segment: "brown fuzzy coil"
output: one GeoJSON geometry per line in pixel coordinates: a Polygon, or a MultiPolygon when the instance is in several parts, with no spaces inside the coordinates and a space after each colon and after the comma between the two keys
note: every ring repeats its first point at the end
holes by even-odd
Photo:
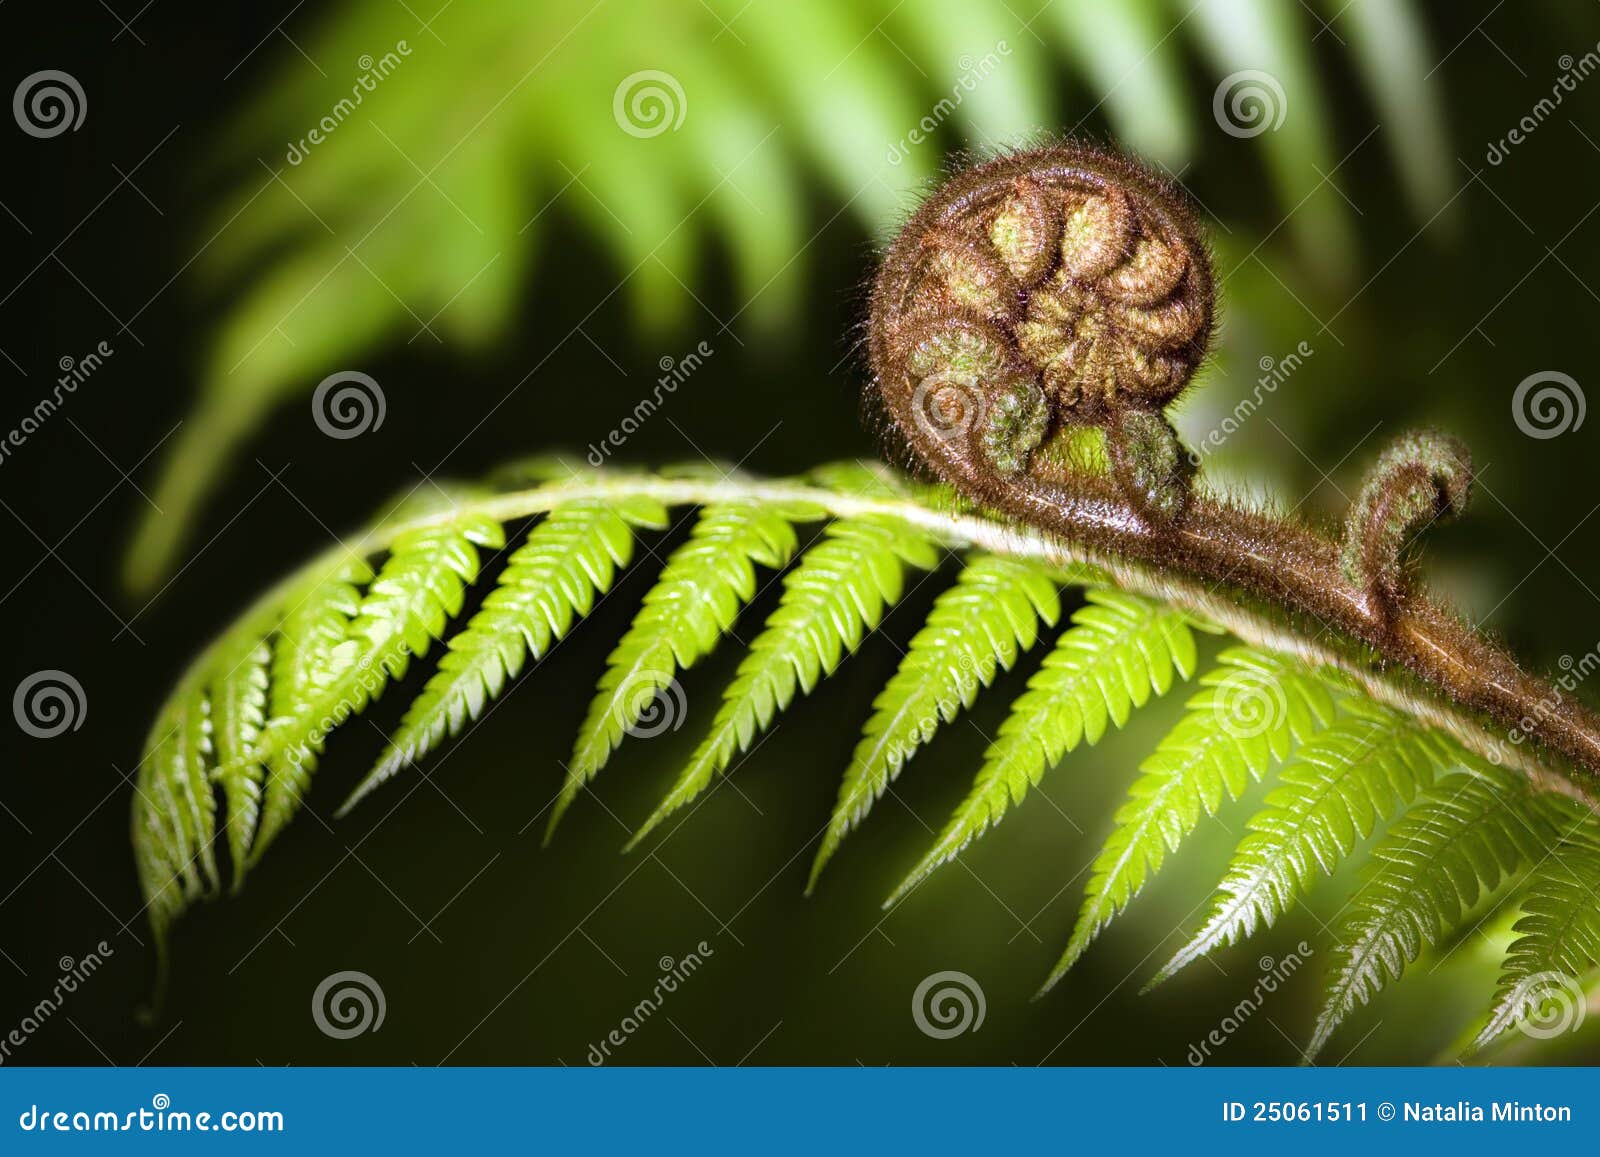
{"type": "Polygon", "coordinates": [[[1157,413],[1181,392],[1205,354],[1213,325],[1213,279],[1207,249],[1181,196],[1152,173],[1122,156],[1090,146],[1069,143],[1008,155],[964,171],[939,188],[905,226],[884,257],[871,297],[870,353],[877,389],[898,429],[924,464],[949,479],[951,458],[960,459],[958,475],[987,475],[991,482],[1027,471],[1039,451],[1072,425],[1109,425],[1129,409],[1157,413]]]}

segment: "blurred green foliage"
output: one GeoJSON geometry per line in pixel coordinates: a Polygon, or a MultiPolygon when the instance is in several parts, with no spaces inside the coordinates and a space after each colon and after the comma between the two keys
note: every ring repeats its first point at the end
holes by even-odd
{"type": "MultiPolygon", "coordinates": [[[[1322,187],[1342,158],[1313,54],[1322,19],[1338,15],[1351,59],[1390,129],[1383,135],[1414,213],[1427,218],[1445,203],[1447,167],[1439,114],[1423,76],[1423,40],[1410,5],[1383,0],[1321,1],[1317,9],[1270,0],[1060,0],[1022,23],[1005,0],[832,0],[797,4],[774,0],[555,0],[449,5],[422,27],[407,5],[371,0],[338,6],[231,128],[217,158],[228,193],[208,229],[199,272],[230,303],[200,364],[201,399],[167,456],[165,472],[127,568],[133,586],[147,589],[167,573],[205,494],[272,406],[389,345],[446,342],[472,349],[517,323],[526,279],[561,275],[538,269],[543,237],[573,215],[612,253],[639,324],[656,329],[680,323],[718,241],[730,261],[742,306],[732,320],[765,332],[783,330],[807,284],[807,190],[818,186],[876,238],[889,233],[957,144],[988,150],[1097,127],[1099,110],[1118,141],[1181,180],[1205,138],[1224,122],[1259,143],[1289,236],[1317,278],[1342,284],[1353,274],[1350,211],[1322,187]]],[[[1271,285],[1230,297],[1240,311],[1277,294],[1271,285]]]]}

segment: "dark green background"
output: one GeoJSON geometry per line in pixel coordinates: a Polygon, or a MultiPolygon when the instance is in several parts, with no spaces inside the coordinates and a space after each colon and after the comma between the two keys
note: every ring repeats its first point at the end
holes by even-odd
{"type": "MultiPolygon", "coordinates": [[[[1311,939],[1311,964],[1216,1053],[1220,1062],[1295,1062],[1314,1013],[1323,919],[1340,907],[1339,883],[1280,928],[1141,999],[1136,992],[1219,874],[1241,815],[1206,824],[1164,878],[1049,997],[1028,999],[1066,940],[1089,861],[1135,766],[1182,705],[1177,693],[1095,749],[1077,753],[993,836],[886,918],[877,907],[963,790],[1026,665],[917,761],[807,902],[800,894],[813,847],[861,722],[937,585],[921,586],[826,687],[791,710],[768,742],[680,828],[631,857],[616,852],[690,750],[738,656],[730,646],[684,679],[690,712],[684,730],[626,747],[545,852],[536,836],[594,680],[648,580],[650,560],[471,736],[431,763],[432,781],[408,774],[340,823],[300,818],[238,899],[198,910],[177,931],[170,999],[153,1026],[134,1020],[154,970],[127,842],[128,784],[147,725],[187,657],[259,588],[436,463],[537,360],[545,366],[451,456],[445,472],[469,476],[531,450],[585,446],[616,424],[656,375],[656,362],[709,337],[716,354],[624,451],[635,462],[746,456],[748,469],[776,473],[877,449],[857,418],[862,367],[852,348],[870,247],[855,223],[815,188],[807,306],[779,340],[709,327],[640,338],[616,299],[584,325],[622,372],[583,341],[554,346],[614,285],[619,271],[575,229],[555,231],[508,342],[471,361],[424,342],[365,363],[389,398],[383,429],[349,443],[317,436],[302,398],[282,407],[234,468],[196,541],[209,544],[149,606],[120,589],[117,569],[155,460],[134,465],[187,412],[200,340],[225,303],[199,296],[183,271],[219,190],[196,178],[233,110],[294,50],[275,37],[230,80],[221,76],[289,10],[157,3],[135,23],[142,47],[99,8],[10,1],[0,11],[6,88],[42,66],[68,69],[94,94],[83,130],[49,142],[4,129],[4,278],[0,345],[25,373],[0,361],[7,429],[47,390],[56,362],[110,337],[117,352],[63,413],[0,467],[5,692],[46,666],[73,672],[89,698],[82,729],[46,742],[0,727],[0,1033],[49,991],[59,957],[80,958],[103,938],[116,950],[108,966],[12,1058],[18,1063],[579,1063],[655,982],[657,962],[709,941],[715,956],[615,1057],[621,1063],[1185,1063],[1185,1053],[1254,985],[1259,960],[1311,939]],[[370,972],[388,998],[382,1031],[342,1043],[318,1033],[307,1009],[316,983],[340,968],[370,972]],[[942,968],[970,973],[988,998],[983,1029],[947,1042],[928,1039],[912,1023],[912,989],[942,968]],[[177,130],[124,187],[116,184],[176,124],[177,130]]],[[[1474,446],[1489,490],[1466,522],[1431,537],[1430,572],[1461,604],[1541,667],[1600,641],[1594,467],[1600,418],[1550,442],[1524,438],[1510,420],[1510,393],[1531,372],[1560,369],[1591,385],[1600,308],[1600,80],[1592,79],[1501,166],[1487,167],[1483,152],[1550,87],[1561,53],[1583,54],[1600,41],[1600,7],[1432,3],[1427,22],[1456,163],[1452,213],[1426,226],[1400,206],[1395,173],[1379,148],[1358,151],[1336,177],[1360,216],[1356,280],[1306,300],[1338,337],[1296,313],[1317,352],[1239,444],[1246,459],[1313,515],[1333,517],[1359,470],[1387,434],[1421,420],[1450,426],[1474,446]]],[[[1326,1060],[1428,1061],[1491,996],[1494,963],[1471,938],[1435,972],[1428,963],[1338,1037],[1326,1060]]],[[[1252,149],[1216,133],[1186,182],[1250,244],[1280,220],[1252,149]]],[[[379,749],[380,731],[362,721],[334,741],[311,804],[324,817],[379,749]]],[[[1324,36],[1316,47],[1344,154],[1374,122],[1345,59],[1324,36]]],[[[1267,344],[1212,374],[1201,401],[1222,412],[1250,389],[1254,356],[1288,352],[1267,344]]],[[[712,257],[702,298],[719,317],[737,309],[712,257]]],[[[407,698],[400,687],[372,715],[387,730],[407,698]]],[[[1587,1035],[1551,1058],[1585,1056],[1587,1035]]],[[[288,27],[318,21],[309,5],[288,27]]]]}

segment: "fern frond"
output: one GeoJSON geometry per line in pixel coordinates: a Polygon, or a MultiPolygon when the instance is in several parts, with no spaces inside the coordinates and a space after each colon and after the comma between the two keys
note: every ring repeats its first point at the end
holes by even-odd
{"type": "Polygon", "coordinates": [[[1568,1003],[1587,999],[1584,981],[1600,964],[1600,822],[1590,810],[1565,799],[1544,796],[1540,801],[1558,840],[1529,876],[1520,900],[1521,915],[1512,928],[1518,935],[1509,947],[1496,1001],[1487,1023],[1470,1048],[1479,1050],[1511,1027],[1538,1016],[1547,1000],[1568,1003]]]}
{"type": "Polygon", "coordinates": [[[709,734],[635,842],[713,782],[794,699],[834,672],[902,596],[910,569],[933,569],[944,550],[968,552],[966,567],[940,595],[868,719],[818,858],[819,867],[909,758],[1057,619],[1060,585],[1093,585],[988,749],[973,789],[895,899],[1001,818],[1070,749],[1092,743],[1196,668],[1194,629],[1228,629],[1249,645],[1224,651],[1179,721],[1141,768],[1098,856],[1071,942],[1045,986],[1055,983],[1201,822],[1279,762],[1289,761],[1236,850],[1201,933],[1162,972],[1276,921],[1319,876],[1355,856],[1383,819],[1416,799],[1371,848],[1377,867],[1339,921],[1332,986],[1312,1048],[1519,866],[1532,863],[1498,1001],[1479,1043],[1542,1007],[1532,981],[1594,973],[1600,961],[1600,821],[1554,790],[1584,799],[1583,783],[1529,751],[1499,748],[1483,724],[1365,660],[1307,642],[1293,622],[1117,559],[1082,555],[1038,531],[982,514],[939,489],[917,488],[881,471],[838,465],[799,479],[763,482],[713,471],[575,473],[536,461],[503,478],[507,489],[460,489],[425,495],[272,587],[188,668],[156,718],[139,769],[131,823],[139,880],[163,960],[168,929],[189,904],[218,892],[227,866],[236,885],[298,810],[329,731],[370,704],[448,629],[480,575],[479,548],[500,548],[506,524],[537,517],[471,620],[452,634],[440,660],[355,799],[480,716],[534,656],[544,657],[612,585],[635,551],[637,529],[662,527],[675,507],[702,511],[687,541],[673,552],[609,663],[578,748],[591,777],[655,695],[718,643],[756,592],[758,567],[784,571],[782,595],[727,687],[709,734]],[[820,539],[792,566],[799,522],[826,520],[820,539]]]}
{"type": "Polygon", "coordinates": [[[1148,600],[1107,589],[1089,590],[1086,604],[1072,615],[1073,627],[1063,632],[989,746],[971,792],[952,815],[933,846],[884,904],[897,904],[936,869],[955,858],[969,843],[1000,822],[1010,805],[1020,804],[1030,787],[1080,743],[1096,744],[1110,725],[1124,726],[1134,709],[1171,689],[1175,676],[1188,680],[1196,669],[1195,643],[1187,615],[1148,600]]]}
{"type": "Polygon", "coordinates": [[[669,514],[663,504],[645,497],[614,500],[590,499],[555,508],[530,532],[526,541],[510,557],[495,587],[466,627],[450,637],[436,673],[412,705],[378,761],[340,808],[341,815],[407,764],[417,762],[449,734],[456,735],[519,673],[526,658],[540,659],[611,586],[616,572],[631,562],[635,528],[665,529],[669,514]]]}
{"type": "Polygon", "coordinates": [[[1213,902],[1211,913],[1197,934],[1169,960],[1147,987],[1161,983],[1181,968],[1218,947],[1230,945],[1277,921],[1312,884],[1318,870],[1329,875],[1352,853],[1358,841],[1370,835],[1376,823],[1409,802],[1451,764],[1451,754],[1441,739],[1394,712],[1362,698],[1347,698],[1340,703],[1346,715],[1305,743],[1279,774],[1262,807],[1247,823],[1250,833],[1242,839],[1213,902]]]}
{"type": "Polygon", "coordinates": [[[1326,685],[1295,662],[1245,648],[1233,648],[1219,657],[1218,666],[1201,679],[1204,689],[1187,703],[1187,713],[1141,766],[1128,799],[1116,814],[1114,829],[1094,862],[1084,902],[1067,948],[1042,987],[1047,992],[1074,965],[1101,930],[1131,902],[1205,815],[1215,815],[1226,796],[1237,799],[1253,779],[1259,780],[1274,761],[1286,758],[1293,745],[1331,722],[1334,702],[1326,685]]]}
{"type": "Polygon", "coordinates": [[[783,596],[730,683],[710,732],[657,809],[636,832],[627,846],[633,847],[673,813],[696,797],[793,699],[797,690],[808,692],[858,646],[864,634],[877,626],[886,608],[900,599],[906,566],[930,570],[938,564],[939,552],[927,535],[896,519],[865,516],[829,523],[822,542],[808,550],[785,579],[783,596]]]}
{"type": "Polygon", "coordinates": [[[1368,1002],[1427,948],[1457,926],[1475,902],[1521,864],[1538,857],[1550,839],[1546,818],[1526,780],[1473,760],[1462,774],[1445,776],[1390,828],[1373,850],[1374,870],[1337,924],[1332,978],[1306,1055],[1316,1056],[1348,1014],[1368,1002]]]}
{"type": "Polygon", "coordinates": [[[923,628],[913,637],[898,669],[879,696],[841,784],[835,808],[812,867],[807,892],[813,891],[821,872],[848,833],[859,825],[911,756],[930,740],[941,723],[953,721],[960,711],[971,706],[980,690],[1036,643],[1041,620],[1052,627],[1060,616],[1060,599],[1052,573],[1037,564],[981,554],[964,567],[955,584],[939,594],[923,628]]]}
{"type": "Polygon", "coordinates": [[[547,843],[568,807],[606,763],[626,733],[676,677],[711,652],[756,590],[756,565],[777,571],[787,565],[798,545],[793,523],[816,519],[822,512],[804,507],[742,502],[706,507],[686,541],[672,553],[631,626],[607,660],[607,667],[576,741],[561,791],[551,810],[545,838],[547,843]]]}
{"type": "Polygon", "coordinates": [[[379,697],[389,682],[403,677],[413,657],[423,656],[463,605],[465,587],[478,577],[478,545],[498,550],[505,542],[499,521],[469,509],[441,523],[401,533],[390,546],[389,555],[363,595],[340,640],[334,643],[331,632],[345,612],[336,601],[347,593],[339,581],[324,589],[329,601],[319,604],[313,626],[326,632],[315,639],[317,650],[304,658],[312,665],[305,672],[313,689],[287,713],[271,719],[260,744],[270,769],[260,826],[251,858],[258,859],[298,808],[329,731],[379,697]]]}

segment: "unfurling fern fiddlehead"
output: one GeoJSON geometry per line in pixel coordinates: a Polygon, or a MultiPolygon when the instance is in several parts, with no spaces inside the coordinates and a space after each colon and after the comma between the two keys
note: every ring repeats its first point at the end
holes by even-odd
{"type": "Polygon", "coordinates": [[[1600,776],[1600,717],[1559,694],[1406,581],[1404,548],[1430,524],[1464,510],[1473,475],[1469,452],[1453,437],[1429,431],[1405,435],[1385,450],[1364,484],[1338,542],[1306,526],[1196,492],[1191,461],[1161,411],[1181,393],[1206,352],[1213,325],[1213,284],[1208,252],[1184,200],[1170,185],[1122,156],[1068,142],[1002,157],[958,174],[933,195],[892,242],[873,286],[869,333],[874,397],[915,462],[978,503],[1101,553],[1233,589],[1330,628],[1371,651],[1375,663],[1402,666],[1440,694],[1600,776]],[[1096,469],[1081,451],[1083,430],[1102,431],[1110,469],[1096,469]]]}
{"type": "Polygon", "coordinates": [[[1378,865],[1336,931],[1340,961],[1313,1047],[1522,864],[1533,864],[1499,1003],[1482,1040],[1528,1012],[1530,983],[1553,969],[1600,969],[1600,911],[1586,882],[1600,879],[1600,722],[1428,598],[1405,565],[1411,540],[1467,506],[1473,467],[1462,444],[1434,430],[1404,435],[1379,456],[1337,536],[1208,494],[1165,414],[1205,356],[1213,325],[1213,281],[1204,241],[1178,193],[1131,161],[1070,143],[1008,156],[967,171],[936,192],[888,250],[874,287],[870,331],[873,399],[914,463],[949,486],[917,488],[889,470],[848,463],[773,482],[701,468],[653,474],[524,463],[486,486],[431,489],[274,587],[192,664],[158,717],[141,763],[133,817],[138,869],[158,943],[189,904],[239,882],[303,805],[330,730],[370,705],[441,641],[444,653],[346,808],[474,723],[526,668],[543,660],[612,587],[641,533],[668,526],[671,508],[701,508],[609,660],[550,811],[550,829],[613,755],[735,626],[768,572],[783,572],[780,602],[750,643],[704,740],[634,842],[709,790],[792,702],[830,676],[946,547],[968,556],[874,704],[819,845],[810,883],[920,750],[1062,618],[1061,586],[1089,588],[986,750],[972,789],[888,903],[905,898],[1025,799],[1049,769],[1199,671],[1195,630],[1229,631],[1245,644],[1217,655],[1176,725],[1142,763],[1090,872],[1077,925],[1046,986],[1060,979],[1208,815],[1276,771],[1276,783],[1236,851],[1204,923],[1155,980],[1271,924],[1372,835],[1378,865]],[[459,625],[468,587],[492,586],[474,616],[459,625]],[[486,554],[505,548],[510,557],[485,581],[486,554]],[[1537,866],[1547,851],[1565,875],[1537,866]]]}

